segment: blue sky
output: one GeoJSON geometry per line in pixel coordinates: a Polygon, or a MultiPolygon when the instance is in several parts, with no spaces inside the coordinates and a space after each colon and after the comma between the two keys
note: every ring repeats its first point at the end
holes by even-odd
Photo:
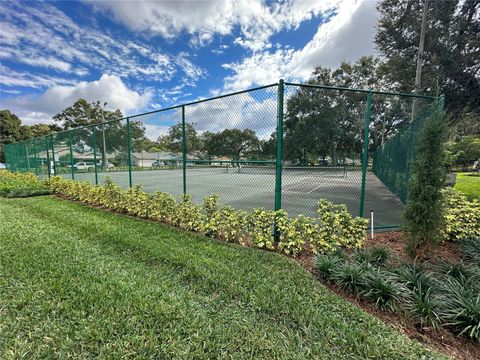
{"type": "MultiPolygon", "coordinates": [[[[133,114],[219,94],[275,82],[281,77],[293,81],[306,81],[316,64],[335,68],[342,60],[353,61],[361,56],[374,53],[373,38],[377,14],[374,0],[332,0],[265,2],[260,0],[226,1],[196,1],[142,2],[136,1],[0,2],[0,107],[12,110],[28,124],[50,121],[51,116],[70,105],[80,97],[108,102],[110,108],[119,108],[126,114],[133,114]]],[[[155,136],[163,130],[151,128],[150,135],[155,136]]]]}

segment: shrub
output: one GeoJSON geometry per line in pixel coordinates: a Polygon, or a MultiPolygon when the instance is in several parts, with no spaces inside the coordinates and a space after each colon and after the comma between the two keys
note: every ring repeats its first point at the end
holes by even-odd
{"type": "Polygon", "coordinates": [[[316,268],[320,275],[322,277],[326,280],[332,280],[333,276],[337,271],[341,263],[342,259],[338,256],[334,254],[320,254],[320,253],[315,256],[315,264],[316,268]]]}
{"type": "Polygon", "coordinates": [[[280,233],[280,237],[278,247],[282,252],[296,256],[302,251],[305,241],[308,237],[313,235],[313,232],[310,232],[311,227],[309,226],[315,221],[302,215],[300,215],[295,218],[289,220],[288,215],[285,211],[281,210],[276,212],[276,218],[277,228],[280,233]]]}
{"type": "Polygon", "coordinates": [[[415,291],[420,288],[426,291],[432,284],[432,278],[430,273],[426,272],[423,267],[419,266],[416,261],[412,264],[414,265],[403,264],[398,267],[393,271],[392,275],[395,280],[404,286],[411,291],[415,291]]]}
{"type": "Polygon", "coordinates": [[[374,246],[376,247],[371,247],[369,250],[371,257],[371,263],[378,266],[386,264],[390,258],[390,253],[387,247],[385,246],[374,246]]]}
{"type": "Polygon", "coordinates": [[[442,196],[442,203],[444,224],[443,229],[444,237],[451,240],[459,240],[471,237],[480,237],[480,200],[475,200],[469,201],[466,197],[456,190],[451,188],[443,189],[442,196]]]}
{"type": "Polygon", "coordinates": [[[246,211],[236,210],[229,206],[222,206],[221,208],[210,215],[210,218],[205,221],[204,230],[206,234],[216,238],[230,242],[237,242],[243,245],[246,244],[247,240],[248,213],[246,211]]]}
{"type": "Polygon", "coordinates": [[[141,185],[137,185],[128,189],[125,194],[122,198],[122,202],[120,205],[120,207],[123,211],[135,216],[144,217],[148,217],[148,212],[150,200],[150,195],[144,192],[141,185]]]}
{"type": "Polygon", "coordinates": [[[120,210],[121,205],[124,201],[124,194],[120,187],[114,183],[110,177],[106,177],[103,185],[100,192],[101,196],[99,200],[99,205],[112,210],[120,210]]]}
{"type": "Polygon", "coordinates": [[[379,270],[373,271],[368,273],[364,281],[365,290],[361,293],[366,297],[374,301],[376,306],[382,310],[395,311],[397,303],[405,293],[405,288],[394,280],[388,273],[378,269],[379,270]]]}
{"type": "Polygon", "coordinates": [[[333,273],[332,278],[337,285],[353,293],[358,293],[365,289],[365,280],[371,270],[360,263],[352,262],[345,262],[337,268],[335,273],[333,273]]]}
{"type": "Polygon", "coordinates": [[[273,242],[273,236],[275,217],[275,211],[270,211],[262,209],[254,209],[250,216],[248,230],[249,236],[252,243],[255,247],[270,249],[274,249],[273,242]]]}
{"type": "Polygon", "coordinates": [[[463,258],[465,262],[479,266],[480,266],[480,237],[470,237],[472,238],[465,239],[460,243],[460,247],[463,258]]]}
{"type": "Polygon", "coordinates": [[[420,327],[430,326],[434,329],[438,328],[440,323],[440,319],[438,314],[439,308],[438,302],[432,294],[432,287],[425,285],[423,281],[418,281],[415,286],[411,289],[409,298],[404,305],[409,314],[416,319],[420,327]]]}
{"type": "Polygon", "coordinates": [[[439,295],[440,305],[439,316],[446,326],[451,327],[454,331],[460,335],[465,335],[480,343],[480,292],[468,283],[460,283],[457,279],[450,277],[446,277],[443,282],[439,282],[439,295]]]}
{"type": "Polygon", "coordinates": [[[363,218],[354,218],[349,214],[345,205],[336,205],[322,198],[318,204],[317,212],[319,216],[320,225],[318,229],[317,236],[313,238],[311,244],[314,252],[331,250],[337,246],[341,246],[347,248],[358,248],[362,246],[366,235],[366,231],[368,220],[363,218]]]}
{"type": "Polygon", "coordinates": [[[177,204],[174,197],[170,194],[161,192],[155,192],[150,198],[148,206],[148,217],[153,220],[160,221],[164,222],[168,224],[173,224],[176,214],[177,204]]]}
{"type": "Polygon", "coordinates": [[[177,204],[174,221],[173,220],[174,225],[180,226],[182,228],[189,231],[201,231],[203,227],[202,217],[201,212],[201,207],[193,203],[191,199],[191,195],[184,194],[181,202],[177,204]]]}
{"type": "Polygon", "coordinates": [[[206,215],[207,219],[207,221],[211,218],[218,209],[219,207],[218,202],[219,204],[219,196],[215,194],[211,194],[213,195],[208,196],[203,199],[203,205],[202,207],[206,215]]]}
{"type": "Polygon", "coordinates": [[[40,182],[36,175],[29,173],[13,173],[7,170],[0,170],[0,196],[13,197],[23,197],[41,195],[49,194],[49,190],[44,183],[40,182]]]}
{"type": "Polygon", "coordinates": [[[441,204],[442,198],[441,190],[444,182],[443,144],[445,131],[444,115],[436,110],[425,122],[420,131],[416,147],[416,156],[412,164],[412,171],[408,189],[408,198],[404,214],[406,222],[405,228],[406,232],[406,248],[409,254],[422,256],[429,248],[437,245],[441,240],[442,210],[441,204]]]}
{"type": "Polygon", "coordinates": [[[463,284],[469,283],[473,285],[478,286],[480,291],[480,268],[474,265],[465,264],[462,262],[455,262],[439,261],[436,263],[436,267],[439,273],[443,274],[447,277],[452,278],[463,284]]]}

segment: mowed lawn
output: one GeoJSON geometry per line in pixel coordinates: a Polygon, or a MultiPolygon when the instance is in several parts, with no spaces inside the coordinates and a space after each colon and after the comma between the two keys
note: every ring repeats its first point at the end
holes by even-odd
{"type": "Polygon", "coordinates": [[[154,358],[329,359],[375,358],[396,359],[440,358],[427,349],[328,291],[309,273],[290,259],[277,254],[233,245],[186,233],[158,224],[121,216],[51,197],[37,197],[25,199],[0,199],[0,352],[2,358],[154,358]]]}
{"type": "Polygon", "coordinates": [[[471,200],[476,199],[480,199],[480,176],[469,176],[468,173],[457,173],[456,182],[454,188],[461,192],[471,200]]]}

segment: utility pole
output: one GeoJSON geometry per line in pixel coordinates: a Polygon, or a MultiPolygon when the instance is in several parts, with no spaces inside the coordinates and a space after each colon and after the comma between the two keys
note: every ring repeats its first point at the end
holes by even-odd
{"type": "MultiPolygon", "coordinates": [[[[417,60],[416,68],[415,87],[414,92],[416,95],[419,94],[421,87],[421,80],[422,70],[424,51],[425,37],[427,21],[428,3],[429,0],[424,0],[422,18],[420,36],[418,53],[417,60]]],[[[416,119],[418,111],[418,99],[414,97],[412,108],[412,116],[411,121],[414,121],[416,119]]]]}

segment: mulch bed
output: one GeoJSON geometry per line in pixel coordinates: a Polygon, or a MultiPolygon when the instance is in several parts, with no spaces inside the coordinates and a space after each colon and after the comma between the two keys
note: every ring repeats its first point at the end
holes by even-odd
{"type": "MultiPolygon", "coordinates": [[[[318,274],[315,269],[314,262],[314,256],[311,254],[304,254],[294,259],[312,273],[327,287],[331,290],[367,312],[375,316],[391,326],[405,334],[410,338],[421,342],[437,352],[443,353],[455,359],[476,359],[480,360],[480,346],[469,339],[465,337],[458,337],[449,331],[443,328],[436,331],[430,328],[425,328],[421,329],[414,324],[411,319],[402,314],[389,312],[380,310],[369,301],[351,294],[330,283],[324,281],[318,274]]],[[[382,245],[387,246],[392,254],[392,261],[394,264],[404,262],[412,263],[414,260],[405,252],[402,232],[396,232],[375,233],[373,239],[368,236],[365,243],[365,247],[378,246],[382,245]]],[[[433,251],[425,260],[431,261],[437,259],[446,260],[456,262],[461,260],[458,251],[458,244],[451,242],[445,242],[433,251]]]]}

